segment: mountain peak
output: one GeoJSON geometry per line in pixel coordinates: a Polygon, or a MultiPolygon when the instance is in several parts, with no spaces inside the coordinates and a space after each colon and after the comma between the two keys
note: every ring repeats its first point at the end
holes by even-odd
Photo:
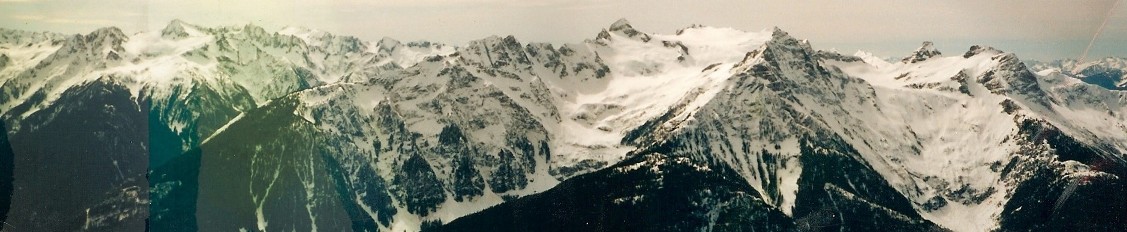
{"type": "Polygon", "coordinates": [[[604,30],[598,34],[597,39],[602,40],[610,40],[610,33],[618,33],[627,37],[640,39],[644,42],[647,42],[651,40],[650,36],[637,30],[630,25],[629,21],[623,18],[618,20],[611,25],[607,30],[604,30]]]}
{"type": "Polygon", "coordinates": [[[692,24],[687,27],[680,29],[677,30],[675,34],[677,35],[681,35],[687,30],[692,29],[705,28],[706,26],[699,24],[692,24]]]}
{"type": "Polygon", "coordinates": [[[472,44],[478,44],[478,45],[487,47],[491,49],[496,49],[503,48],[507,49],[518,50],[522,49],[522,44],[514,37],[516,36],[508,35],[503,37],[495,35],[494,35],[475,41],[471,41],[471,46],[475,46],[472,44]]]}
{"type": "Polygon", "coordinates": [[[771,38],[768,42],[768,43],[772,43],[772,41],[779,42],[789,43],[792,41],[796,43],[802,43],[802,41],[799,41],[793,37],[789,35],[789,33],[783,30],[778,27],[773,27],[771,30],[771,38]]]}
{"type": "Polygon", "coordinates": [[[780,28],[776,26],[777,27],[772,27],[771,32],[772,30],[772,37],[776,37],[774,38],[788,36],[789,34],[780,28]]]}
{"type": "Polygon", "coordinates": [[[120,58],[117,54],[120,54],[124,49],[122,45],[129,39],[118,27],[103,27],[85,35],[75,35],[67,41],[73,44],[69,46],[75,46],[67,50],[74,51],[77,49],[95,54],[107,55],[107,53],[111,53],[120,58]]]}
{"type": "Polygon", "coordinates": [[[189,36],[185,28],[188,24],[178,19],[173,19],[161,32],[161,36],[165,38],[176,39],[187,37],[189,36]]]}
{"type": "Polygon", "coordinates": [[[986,46],[976,45],[972,45],[969,49],[964,55],[963,57],[965,58],[969,58],[976,55],[984,53],[999,54],[1003,52],[992,47],[986,46]]]}
{"type": "MultiPolygon", "coordinates": [[[[791,36],[786,32],[775,26],[772,30],[771,39],[767,41],[758,49],[748,53],[741,62],[736,65],[737,67],[748,68],[753,66],[757,63],[766,61],[772,65],[777,65],[781,62],[796,64],[795,66],[785,64],[779,67],[810,69],[814,67],[807,65],[811,62],[807,59],[815,54],[811,46],[803,40],[799,40],[791,36]]],[[[808,73],[807,71],[802,71],[808,73]]]]}
{"type": "MultiPolygon", "coordinates": [[[[277,33],[284,35],[289,35],[297,37],[308,40],[317,38],[328,37],[332,35],[324,31],[297,26],[286,26],[281,30],[277,33]]],[[[247,27],[252,29],[257,28],[261,28],[248,23],[247,27]]]]}
{"type": "Polygon", "coordinates": [[[243,31],[248,33],[252,35],[253,36],[259,36],[267,34],[265,29],[263,27],[256,25],[252,23],[248,23],[248,24],[244,26],[243,31]]]}
{"type": "MultiPolygon", "coordinates": [[[[314,29],[307,28],[298,26],[286,26],[281,30],[276,33],[282,35],[286,35],[295,37],[303,41],[309,45],[317,46],[321,45],[323,41],[327,38],[331,38],[333,36],[326,32],[314,29]]],[[[249,29],[252,25],[248,25],[249,29]]]]}
{"type": "Polygon", "coordinates": [[[610,31],[634,30],[629,21],[624,18],[620,18],[612,24],[609,28],[610,31]]]}
{"type": "Polygon", "coordinates": [[[119,28],[115,27],[104,27],[96,30],[87,35],[85,39],[88,42],[92,42],[99,43],[108,42],[112,44],[113,46],[118,47],[121,43],[125,41],[127,37],[125,35],[119,28]]]}
{"type": "Polygon", "coordinates": [[[933,42],[929,41],[924,41],[921,46],[914,52],[910,55],[902,59],[902,62],[907,63],[915,63],[923,61],[936,56],[940,56],[941,52],[934,48],[933,42]]]}
{"type": "Polygon", "coordinates": [[[859,58],[864,62],[877,67],[885,67],[891,65],[891,63],[882,58],[878,57],[870,52],[861,50],[857,50],[853,55],[859,58]]]}
{"type": "Polygon", "coordinates": [[[167,27],[176,26],[181,26],[187,23],[179,19],[172,19],[167,27]]]}
{"type": "Polygon", "coordinates": [[[383,37],[376,43],[378,47],[379,51],[389,53],[395,50],[395,49],[401,45],[401,42],[395,39],[388,37],[383,37]]]}
{"type": "Polygon", "coordinates": [[[105,36],[119,38],[124,38],[125,36],[124,34],[119,28],[110,26],[112,27],[105,27],[97,29],[90,34],[92,35],[105,36]]]}
{"type": "Polygon", "coordinates": [[[315,31],[315,30],[300,26],[285,26],[278,32],[281,34],[290,35],[302,33],[311,33],[315,31]]]}

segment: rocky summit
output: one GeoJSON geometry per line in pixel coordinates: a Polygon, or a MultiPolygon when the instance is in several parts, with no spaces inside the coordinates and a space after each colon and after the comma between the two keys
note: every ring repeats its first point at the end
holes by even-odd
{"type": "Polygon", "coordinates": [[[1127,94],[1121,57],[1091,61],[1023,62],[1018,55],[980,44],[946,57],[929,41],[903,59],[881,59],[861,50],[852,55],[814,49],[811,43],[778,28],[753,31],[694,25],[671,34],[647,33],[621,19],[575,43],[558,44],[523,41],[513,36],[492,36],[458,45],[381,38],[378,42],[296,26],[273,31],[254,25],[207,27],[176,20],[161,30],[128,35],[113,26],[78,35],[0,29],[0,146],[0,220],[5,231],[787,231],[1127,231],[1127,94]]]}

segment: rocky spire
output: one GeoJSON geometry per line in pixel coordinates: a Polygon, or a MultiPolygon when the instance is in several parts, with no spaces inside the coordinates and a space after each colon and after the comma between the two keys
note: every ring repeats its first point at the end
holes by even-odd
{"type": "Polygon", "coordinates": [[[973,45],[964,55],[963,57],[965,58],[969,58],[976,55],[984,53],[985,53],[999,54],[1003,52],[992,47],[986,46],[977,45],[973,45]]]}
{"type": "Polygon", "coordinates": [[[118,27],[106,27],[98,29],[87,35],[83,36],[84,43],[91,48],[105,48],[118,51],[122,51],[125,49],[121,46],[128,38],[118,27]]]}
{"type": "Polygon", "coordinates": [[[383,37],[377,42],[378,50],[379,51],[383,53],[387,53],[389,54],[392,52],[401,45],[401,42],[395,39],[388,37],[383,37]]]}
{"type": "Polygon", "coordinates": [[[178,19],[173,19],[161,32],[161,36],[165,38],[172,39],[178,39],[188,37],[189,35],[185,29],[186,23],[178,19]]]}
{"type": "Polygon", "coordinates": [[[617,31],[634,30],[634,28],[630,25],[629,21],[624,18],[621,18],[612,24],[608,29],[608,30],[613,31],[617,31]]]}
{"type": "Polygon", "coordinates": [[[789,34],[778,27],[773,27],[772,30],[772,38],[783,38],[789,36],[789,34]]]}
{"type": "Polygon", "coordinates": [[[938,56],[942,53],[935,49],[932,42],[928,41],[925,41],[921,44],[923,45],[910,55],[902,59],[902,63],[915,63],[926,60],[932,57],[938,56]]]}
{"type": "Polygon", "coordinates": [[[597,35],[597,39],[602,40],[610,40],[610,33],[618,33],[624,36],[628,37],[641,39],[643,42],[647,42],[651,40],[650,36],[637,30],[630,25],[629,21],[623,18],[618,20],[611,25],[607,30],[604,30],[597,35]]]}

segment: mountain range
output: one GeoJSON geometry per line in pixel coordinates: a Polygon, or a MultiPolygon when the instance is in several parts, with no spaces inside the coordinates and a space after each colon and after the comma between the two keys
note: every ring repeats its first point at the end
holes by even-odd
{"type": "Polygon", "coordinates": [[[1072,59],[1067,59],[1045,62],[1030,61],[1031,65],[1031,69],[1039,71],[1043,70],[1054,69],[1064,74],[1078,78],[1085,82],[1109,89],[1116,90],[1127,90],[1127,59],[1119,57],[1108,57],[1106,58],[1085,62],[1072,59]]]}
{"type": "Polygon", "coordinates": [[[1017,55],[980,44],[947,56],[927,41],[902,59],[886,60],[862,51],[852,54],[812,49],[811,43],[777,28],[751,32],[695,24],[670,34],[644,33],[622,19],[581,42],[562,44],[523,42],[512,36],[492,36],[457,46],[423,41],[401,42],[387,37],[374,42],[295,26],[272,32],[258,26],[206,27],[175,20],[161,30],[127,35],[114,26],[79,35],[0,29],[0,120],[6,131],[0,141],[0,197],[2,231],[88,231],[674,231],[1127,231],[1127,96],[1123,57],[1091,61],[1023,62],[1017,55]]]}

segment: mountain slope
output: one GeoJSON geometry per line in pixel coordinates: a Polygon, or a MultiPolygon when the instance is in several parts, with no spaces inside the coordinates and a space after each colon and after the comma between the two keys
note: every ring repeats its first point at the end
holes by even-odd
{"type": "MultiPolygon", "coordinates": [[[[11,197],[14,190],[14,154],[7,133],[0,134],[0,197],[0,224],[6,223],[9,210],[12,198],[11,197]]],[[[0,123],[0,128],[7,128],[2,121],[0,123]]]]}
{"type": "Polygon", "coordinates": [[[145,124],[128,123],[146,121],[147,114],[142,112],[143,105],[130,99],[128,91],[103,79],[66,91],[60,98],[61,104],[49,107],[19,123],[25,130],[9,137],[15,158],[13,173],[15,190],[11,196],[11,206],[5,228],[40,228],[46,230],[142,230],[147,213],[144,207],[148,201],[145,174],[147,170],[147,129],[145,124]],[[60,146],[57,141],[66,141],[66,146],[60,146]]]}
{"type": "Polygon", "coordinates": [[[278,228],[300,230],[324,229],[329,230],[342,230],[349,227],[349,218],[343,209],[341,199],[351,199],[345,196],[337,196],[332,186],[336,185],[329,172],[324,148],[316,146],[316,134],[308,132],[314,129],[310,123],[291,113],[297,104],[291,99],[278,99],[278,103],[250,112],[227,128],[230,133],[225,133],[213,138],[199,148],[200,154],[197,211],[196,216],[200,230],[274,229],[278,228]],[[274,134],[280,136],[260,141],[247,141],[256,134],[274,134]],[[305,206],[298,210],[292,207],[301,205],[305,206]],[[286,210],[276,209],[284,206],[286,210]]]}
{"type": "Polygon", "coordinates": [[[575,177],[546,192],[521,198],[475,214],[455,220],[440,228],[431,229],[438,231],[680,231],[705,229],[726,230],[758,230],[779,231],[794,228],[794,223],[779,211],[763,202],[756,192],[723,166],[714,166],[687,158],[649,151],[604,169],[575,177]]]}

